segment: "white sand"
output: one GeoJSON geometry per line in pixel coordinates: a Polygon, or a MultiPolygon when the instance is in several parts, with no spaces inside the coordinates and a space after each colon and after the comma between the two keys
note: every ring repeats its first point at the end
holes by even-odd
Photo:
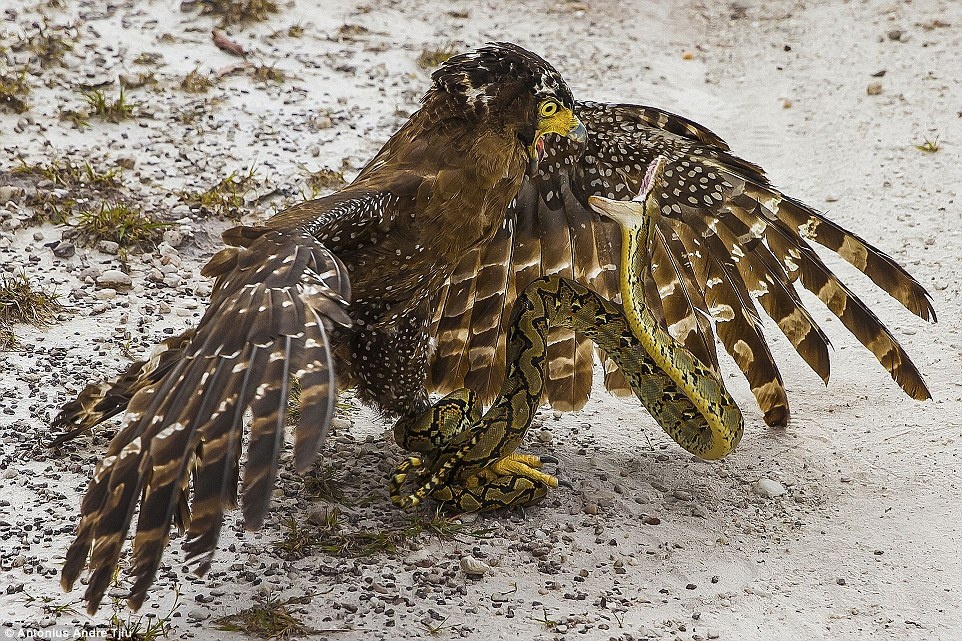
{"type": "MultiPolygon", "coordinates": [[[[730,382],[748,421],[739,451],[718,464],[698,463],[663,436],[640,406],[598,393],[584,412],[544,421],[551,445],[532,436],[530,450],[555,453],[576,490],[558,490],[541,508],[469,520],[468,529],[490,529],[494,538],[479,540],[464,533],[444,542],[424,534],[395,553],[352,560],[314,551],[294,561],[277,550],[289,516],[304,524],[325,502],[306,499],[293,473],[281,478],[276,509],[261,533],[242,533],[231,514],[210,576],[199,581],[184,570],[176,541],[142,612],[165,617],[180,590],[169,638],[238,639],[244,636],[217,630],[215,619],[246,607],[265,585],[280,598],[314,595],[300,617],[331,639],[467,638],[606,639],[962,639],[959,480],[962,421],[962,338],[960,172],[962,133],[962,4],[952,1],[746,2],[742,13],[728,4],[693,2],[576,3],[420,3],[373,0],[361,11],[344,2],[294,2],[264,24],[228,30],[258,64],[275,64],[290,76],[283,85],[260,85],[243,72],[222,78],[208,95],[185,94],[176,87],[186,72],[222,70],[239,61],[210,44],[211,19],[180,11],[177,1],[131,2],[109,12],[72,0],[66,10],[45,9],[52,25],[89,13],[67,63],[32,79],[31,122],[0,112],[0,170],[71,154],[105,167],[127,156],[138,164],[123,177],[133,200],[170,218],[177,189],[205,189],[229,173],[257,165],[257,197],[277,189],[276,199],[250,203],[257,218],[297,195],[308,170],[346,165],[349,178],[414,108],[428,77],[415,63],[422,46],[510,39],[540,52],[563,72],[579,98],[653,104],[693,118],[724,136],[738,154],[762,165],[785,192],[811,203],[896,258],[931,290],[941,321],[929,327],[836,258],[831,263],[894,331],[925,375],[935,399],[922,403],[906,398],[873,359],[813,297],[805,295],[835,343],[833,380],[826,389],[783,339],[773,338],[791,396],[794,420],[786,430],[766,428],[742,379],[730,382]],[[163,53],[155,87],[130,91],[145,116],[116,125],[95,120],[82,132],[57,118],[57,108],[80,108],[77,79],[115,81],[142,51],[163,53]],[[465,578],[458,562],[473,552],[495,567],[480,582],[465,578]],[[758,496],[753,485],[761,478],[779,481],[788,491],[775,499],[758,496]],[[215,97],[217,102],[190,125],[182,114],[215,97]],[[371,30],[351,38],[337,35],[345,23],[371,30]],[[939,152],[925,154],[914,145],[938,138],[939,152]],[[305,28],[300,39],[283,35],[295,23],[305,28]],[[865,87],[877,79],[884,91],[871,97],[865,87]],[[600,506],[596,516],[582,512],[589,502],[600,506]]],[[[1,227],[0,260],[58,286],[72,309],[66,320],[45,330],[17,327],[22,350],[0,355],[0,625],[0,634],[40,623],[48,633],[81,623],[107,623],[112,605],[93,618],[52,607],[79,607],[79,592],[61,594],[56,579],[92,465],[105,447],[107,429],[55,457],[41,446],[49,417],[88,380],[111,375],[126,363],[121,346],[141,355],[165,333],[197,321],[205,291],[198,271],[226,222],[192,223],[195,234],[174,256],[182,262],[179,282],[159,286],[147,279],[160,254],[130,258],[135,290],[100,302],[82,270],[117,268],[117,257],[81,248],[73,259],[56,259],[43,244],[60,238],[63,227],[1,227]]],[[[325,462],[343,494],[340,523],[344,532],[383,530],[408,521],[386,501],[386,473],[401,454],[383,435],[387,423],[356,411],[325,462]]],[[[37,16],[15,1],[0,27],[10,36],[37,16]]],[[[0,221],[24,218],[13,201],[0,221]]]]}

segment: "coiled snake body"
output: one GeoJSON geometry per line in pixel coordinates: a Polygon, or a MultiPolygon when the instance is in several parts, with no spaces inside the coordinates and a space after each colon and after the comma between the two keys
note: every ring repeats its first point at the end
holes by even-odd
{"type": "Polygon", "coordinates": [[[719,459],[735,449],[743,432],[743,416],[716,372],[700,362],[660,325],[644,301],[644,275],[650,268],[650,232],[659,208],[652,192],[665,166],[661,158],[651,165],[634,201],[616,201],[592,196],[589,201],[595,210],[620,222],[622,230],[621,308],[583,285],[559,276],[546,276],[531,283],[517,298],[507,339],[507,374],[497,399],[483,416],[473,392],[462,388],[441,400],[413,427],[439,446],[429,461],[410,456],[397,468],[389,486],[393,503],[409,509],[429,497],[460,511],[477,511],[530,503],[544,498],[549,487],[557,487],[557,479],[537,469],[552,459],[515,454],[539,406],[545,386],[548,329],[558,324],[587,335],[621,367],[634,393],[670,437],[688,451],[704,459],[719,459]],[[404,494],[409,475],[418,472],[415,491],[404,494]]]}

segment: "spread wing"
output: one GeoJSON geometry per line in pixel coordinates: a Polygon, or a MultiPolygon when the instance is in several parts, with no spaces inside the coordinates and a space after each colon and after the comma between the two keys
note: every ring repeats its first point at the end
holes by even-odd
{"type": "MultiPolygon", "coordinates": [[[[189,561],[201,574],[209,568],[226,510],[237,505],[245,411],[250,409],[252,417],[243,475],[242,506],[246,525],[253,530],[261,525],[267,512],[284,438],[289,386],[295,378],[300,384],[301,413],[294,435],[295,466],[302,472],[312,464],[326,436],[333,413],[336,388],[329,334],[335,326],[351,324],[347,311],[351,294],[346,269],[337,257],[303,227],[280,228],[236,227],[223,235],[230,247],[213,256],[203,273],[217,278],[208,309],[196,328],[178,338],[147,363],[137,363],[116,381],[65,407],[54,426],[81,430],[127,408],[124,426],[111,442],[106,458],[98,465],[83,501],[77,535],[67,553],[61,583],[69,590],[86,566],[91,570],[85,597],[90,611],[95,612],[113,576],[130,525],[139,504],[131,574],[134,581],[128,602],[133,609],[140,607],[159,565],[172,523],[187,531],[184,547],[189,561]]],[[[355,203],[343,197],[333,204],[341,214],[370,209],[370,203],[361,197],[355,203]]]]}
{"type": "MultiPolygon", "coordinates": [[[[884,324],[822,261],[809,242],[817,242],[847,260],[916,315],[934,322],[935,314],[927,291],[889,256],[797,200],[787,197],[770,184],[760,167],[734,156],[725,142],[709,130],[685,118],[646,106],[587,103],[579,103],[576,111],[590,132],[583,154],[565,139],[550,139],[538,174],[526,183],[508,211],[504,227],[491,241],[465,257],[451,277],[446,295],[437,299],[434,329],[437,346],[428,383],[442,393],[467,385],[488,401],[497,394],[503,378],[506,328],[517,292],[540,275],[559,273],[577,279],[612,300],[619,300],[617,274],[620,263],[620,235],[614,223],[595,214],[586,204],[590,195],[626,200],[636,192],[648,164],[659,154],[669,159],[664,174],[667,186],[659,196],[663,217],[657,228],[650,280],[651,306],[678,339],[705,364],[717,369],[716,336],[747,378],[768,424],[786,424],[790,410],[782,379],[762,329],[759,307],[770,316],[809,366],[827,383],[830,373],[829,340],[799,298],[795,282],[812,291],[875,356],[907,394],[919,400],[930,396],[918,369],[884,324]]],[[[592,382],[592,351],[587,338],[567,330],[555,330],[550,337],[547,401],[558,410],[578,409],[585,404],[592,382]]],[[[628,392],[623,377],[611,361],[606,361],[606,386],[616,392],[628,392]]]]}

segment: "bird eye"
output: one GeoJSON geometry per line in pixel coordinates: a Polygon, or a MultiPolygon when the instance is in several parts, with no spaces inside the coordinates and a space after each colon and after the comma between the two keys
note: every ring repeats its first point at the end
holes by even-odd
{"type": "Polygon", "coordinates": [[[549,117],[555,115],[558,110],[558,103],[552,100],[547,100],[542,102],[540,106],[540,113],[541,117],[549,117]]]}

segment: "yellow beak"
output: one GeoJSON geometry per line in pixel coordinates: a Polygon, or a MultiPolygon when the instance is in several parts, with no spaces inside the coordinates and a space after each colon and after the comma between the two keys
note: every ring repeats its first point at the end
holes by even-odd
{"type": "Polygon", "coordinates": [[[584,125],[570,109],[565,108],[558,110],[554,115],[541,119],[532,144],[528,149],[529,157],[534,165],[539,164],[545,154],[545,144],[543,138],[547,133],[554,133],[568,138],[580,144],[586,143],[587,137],[587,130],[584,125]]]}

